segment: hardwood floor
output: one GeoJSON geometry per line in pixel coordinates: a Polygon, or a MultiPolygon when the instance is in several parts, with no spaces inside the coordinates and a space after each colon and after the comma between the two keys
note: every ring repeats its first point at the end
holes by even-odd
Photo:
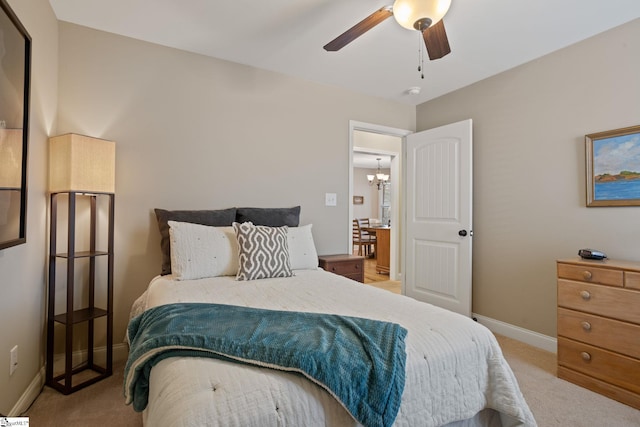
{"type": "Polygon", "coordinates": [[[401,282],[390,280],[389,275],[376,272],[376,260],[372,258],[365,258],[364,265],[365,265],[364,284],[387,290],[398,294],[402,294],[401,287],[401,282]]]}

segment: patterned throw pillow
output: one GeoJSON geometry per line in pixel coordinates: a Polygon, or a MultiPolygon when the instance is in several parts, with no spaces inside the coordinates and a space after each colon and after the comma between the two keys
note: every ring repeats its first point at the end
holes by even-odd
{"type": "Polygon", "coordinates": [[[233,224],[239,247],[239,267],[236,279],[240,281],[279,277],[293,277],[289,256],[287,240],[288,226],[278,227],[256,226],[249,222],[233,224]]]}

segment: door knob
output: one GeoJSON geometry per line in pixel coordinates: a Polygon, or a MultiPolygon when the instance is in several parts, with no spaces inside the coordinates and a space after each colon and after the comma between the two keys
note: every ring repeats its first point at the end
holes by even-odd
{"type": "Polygon", "coordinates": [[[467,235],[467,231],[463,229],[464,230],[461,230],[458,232],[459,236],[465,237],[467,235]]]}

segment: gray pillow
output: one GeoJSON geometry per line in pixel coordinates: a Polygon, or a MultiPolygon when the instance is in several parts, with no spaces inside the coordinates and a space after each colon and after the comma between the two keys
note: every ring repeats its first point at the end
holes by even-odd
{"type": "Polygon", "coordinates": [[[276,227],[254,225],[250,222],[234,223],[233,227],[237,238],[239,253],[239,262],[236,280],[242,281],[247,280],[254,280],[279,277],[289,277],[293,276],[289,258],[287,234],[288,226],[276,227]]]}
{"type": "Polygon", "coordinates": [[[236,214],[236,208],[232,208],[217,210],[176,210],[172,211],[156,208],[155,212],[161,237],[161,244],[162,262],[161,275],[171,274],[170,242],[168,221],[184,222],[204,225],[209,226],[231,226],[235,220],[236,214]]]}
{"type": "Polygon", "coordinates": [[[286,208],[266,208],[244,207],[237,208],[236,215],[236,222],[240,223],[251,222],[255,225],[278,227],[282,226],[297,227],[299,224],[299,219],[301,207],[297,205],[296,207],[286,208]]]}

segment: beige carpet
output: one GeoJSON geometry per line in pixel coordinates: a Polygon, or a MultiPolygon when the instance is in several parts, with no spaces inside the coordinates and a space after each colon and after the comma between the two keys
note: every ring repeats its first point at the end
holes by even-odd
{"type": "Polygon", "coordinates": [[[24,415],[29,417],[29,427],[99,427],[103,426],[134,427],[142,426],[142,416],[124,403],[123,390],[123,377],[124,363],[114,364],[114,375],[72,394],[66,396],[49,387],[45,387],[40,395],[24,415]]]}
{"type": "Polygon", "coordinates": [[[563,380],[556,378],[556,354],[540,350],[506,337],[498,336],[498,340],[505,356],[517,378],[521,389],[540,427],[625,427],[640,426],[640,411],[563,380]]]}
{"type": "MultiPolygon", "coordinates": [[[[640,426],[640,411],[559,379],[555,375],[556,359],[555,354],[543,351],[511,339],[499,336],[498,338],[507,359],[517,377],[523,393],[540,427],[625,427],[640,426]]],[[[142,426],[141,416],[123,403],[122,390],[123,364],[115,365],[115,375],[69,396],[65,396],[47,387],[26,414],[32,427],[57,427],[142,426]]]]}

